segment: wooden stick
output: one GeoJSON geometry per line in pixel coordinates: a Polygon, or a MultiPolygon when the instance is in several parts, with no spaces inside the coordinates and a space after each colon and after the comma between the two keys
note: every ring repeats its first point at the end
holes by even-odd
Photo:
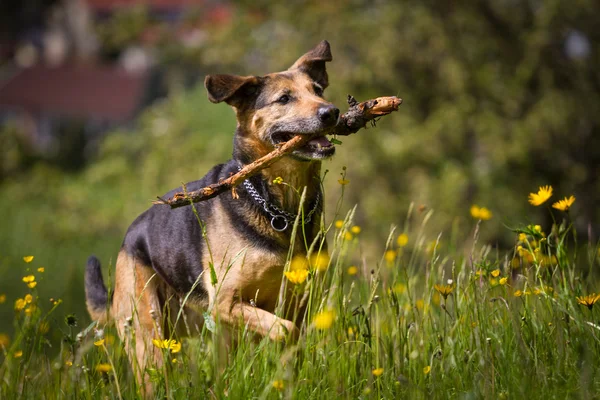
{"type": "MultiPolygon", "coordinates": [[[[228,190],[232,190],[232,197],[237,198],[235,187],[242,182],[275,162],[287,154],[307,143],[313,137],[309,135],[298,135],[284,143],[268,154],[245,166],[237,173],[227,178],[198,190],[189,193],[184,186],[184,192],[178,192],[171,198],[165,200],[159,197],[153,204],[168,205],[172,208],[176,208],[188,205],[192,202],[198,202],[210,199],[228,190]]],[[[326,132],[330,135],[340,135],[345,136],[355,133],[366,126],[368,122],[374,123],[376,118],[389,114],[397,110],[403,99],[394,96],[377,98],[358,103],[350,94],[348,98],[349,110],[341,116],[337,125],[326,132]]]]}

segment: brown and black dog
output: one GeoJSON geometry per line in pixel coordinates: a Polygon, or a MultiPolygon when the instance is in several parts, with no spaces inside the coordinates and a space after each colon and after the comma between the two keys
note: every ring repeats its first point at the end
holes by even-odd
{"type": "MultiPolygon", "coordinates": [[[[279,340],[297,334],[299,321],[293,322],[289,316],[278,317],[274,313],[278,300],[284,268],[291,243],[295,243],[293,253],[302,255],[307,253],[306,245],[319,235],[323,199],[320,182],[321,161],[333,155],[336,149],[323,132],[337,123],[340,110],[323,98],[323,91],[329,85],[325,63],[332,60],[329,43],[324,41],[301,57],[286,71],[259,76],[210,75],[204,80],[209,99],[213,103],[225,102],[234,108],[237,119],[232,161],[216,166],[201,179],[187,184],[187,190],[196,190],[214,183],[235,173],[243,166],[269,153],[279,144],[296,135],[314,135],[306,145],[268,167],[238,187],[236,200],[228,193],[195,205],[200,223],[190,206],[172,210],[166,205],[155,205],[140,215],[128,229],[116,262],[116,279],[113,295],[110,299],[102,277],[99,260],[92,255],[87,262],[85,285],[88,310],[94,320],[104,323],[109,318],[116,322],[120,337],[127,344],[127,330],[136,331],[135,349],[129,344],[128,351],[140,377],[149,362],[160,363],[160,353],[152,345],[152,339],[168,337],[172,326],[165,322],[178,313],[185,297],[191,293],[184,309],[188,318],[199,318],[198,309],[208,310],[222,322],[232,326],[241,324],[257,334],[279,340]],[[290,188],[306,188],[305,214],[304,231],[308,237],[292,241],[292,222],[300,206],[298,192],[290,188]],[[281,177],[290,186],[272,183],[276,177],[281,177]],[[216,274],[217,285],[213,285],[214,275],[209,272],[212,266],[216,274]]],[[[164,195],[170,197],[183,189],[179,188],[164,195]]]]}

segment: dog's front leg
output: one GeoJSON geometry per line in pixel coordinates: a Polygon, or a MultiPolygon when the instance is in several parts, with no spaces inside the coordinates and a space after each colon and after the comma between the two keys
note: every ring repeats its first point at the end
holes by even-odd
{"type": "Polygon", "coordinates": [[[247,329],[264,337],[268,336],[271,340],[280,341],[285,340],[296,341],[299,335],[299,330],[295,324],[291,321],[277,317],[276,315],[272,313],[242,301],[237,301],[232,304],[225,304],[221,303],[219,307],[216,308],[217,318],[229,325],[243,324],[247,329]]]}

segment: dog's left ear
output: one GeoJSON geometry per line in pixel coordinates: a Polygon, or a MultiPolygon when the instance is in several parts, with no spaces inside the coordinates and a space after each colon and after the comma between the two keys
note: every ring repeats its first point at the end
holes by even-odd
{"type": "Polygon", "coordinates": [[[332,61],[332,56],[329,41],[323,40],[318,45],[298,59],[288,70],[298,69],[306,73],[316,82],[324,88],[328,87],[328,75],[326,69],[325,63],[332,61]]]}

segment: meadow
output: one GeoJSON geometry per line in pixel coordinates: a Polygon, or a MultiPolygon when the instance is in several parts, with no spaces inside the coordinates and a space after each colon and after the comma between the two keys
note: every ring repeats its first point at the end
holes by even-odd
{"type": "MultiPolygon", "coordinates": [[[[600,251],[596,243],[579,243],[570,221],[570,213],[577,211],[575,198],[551,198],[551,188],[543,187],[529,195],[530,207],[546,207],[556,220],[550,225],[529,224],[510,228],[515,247],[505,252],[482,241],[480,234],[495,217],[486,207],[471,206],[471,228],[430,237],[428,226],[436,223],[434,210],[411,205],[403,225],[392,227],[386,242],[381,242],[377,253],[365,252],[361,244],[369,233],[354,223],[356,207],[344,211],[343,192],[350,183],[343,175],[338,181],[341,192],[333,219],[321,223],[329,239],[329,254],[319,253],[320,243],[312,244],[307,259],[289,258],[282,281],[294,287],[294,297],[285,301],[306,300],[309,310],[298,341],[286,344],[265,340],[256,341],[240,326],[236,347],[229,348],[220,343],[221,324],[207,315],[201,335],[193,337],[171,337],[153,342],[164,352],[165,364],[148,369],[157,398],[185,399],[190,398],[335,398],[596,398],[600,392],[600,331],[597,286],[585,279],[599,263],[600,251]]],[[[17,259],[2,260],[20,271],[20,278],[10,284],[20,286],[18,299],[0,295],[0,306],[13,312],[12,321],[3,320],[3,331],[8,321],[13,327],[12,334],[0,333],[0,398],[24,398],[138,398],[141,394],[114,328],[84,324],[74,315],[55,317],[65,302],[60,298],[49,299],[39,294],[47,276],[58,273],[42,258],[31,252],[17,259]],[[60,335],[60,341],[48,339],[60,335]]]]}

